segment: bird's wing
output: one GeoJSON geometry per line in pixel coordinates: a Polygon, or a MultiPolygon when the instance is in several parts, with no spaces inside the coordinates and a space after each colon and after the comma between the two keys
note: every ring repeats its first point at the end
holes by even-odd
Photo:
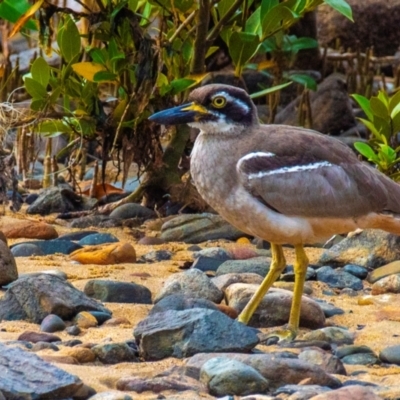
{"type": "MultiPolygon", "coordinates": [[[[240,182],[253,196],[270,208],[278,212],[286,215],[310,217],[355,217],[367,214],[372,211],[379,212],[385,210],[390,202],[388,192],[395,184],[390,181],[364,163],[358,161],[352,152],[338,141],[330,138],[324,138],[314,134],[306,138],[307,147],[300,149],[296,144],[296,135],[285,140],[293,139],[293,146],[280,146],[275,144],[273,139],[262,148],[268,147],[268,151],[250,152],[240,158],[237,164],[237,170],[240,182]]],[[[295,131],[302,135],[302,131],[295,131]]]]}

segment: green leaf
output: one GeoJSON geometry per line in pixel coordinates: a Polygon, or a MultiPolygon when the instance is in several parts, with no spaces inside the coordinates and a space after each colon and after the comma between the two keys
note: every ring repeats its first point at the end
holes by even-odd
{"type": "Polygon", "coordinates": [[[279,5],[279,0],[262,0],[260,8],[260,20],[263,21],[268,12],[274,7],[278,5],[279,5]]]}
{"type": "Polygon", "coordinates": [[[217,5],[218,10],[219,18],[220,19],[225,15],[232,5],[232,0],[222,0],[218,2],[217,5]]]}
{"type": "Polygon", "coordinates": [[[106,65],[107,59],[108,59],[108,55],[106,49],[101,49],[95,48],[91,50],[89,54],[92,59],[93,62],[100,64],[106,65]]]}
{"type": "Polygon", "coordinates": [[[380,134],[384,136],[388,139],[391,137],[392,133],[390,122],[390,119],[386,118],[382,118],[376,115],[375,114],[373,123],[376,128],[380,133],[380,134]]]}
{"type": "Polygon", "coordinates": [[[96,73],[95,73],[93,77],[93,81],[96,82],[115,82],[117,78],[117,75],[108,71],[100,71],[96,73]]]}
{"type": "Polygon", "coordinates": [[[370,106],[372,111],[374,115],[379,117],[383,119],[387,119],[389,117],[389,113],[386,105],[377,97],[372,97],[370,100],[370,106]]]}
{"type": "Polygon", "coordinates": [[[36,132],[41,133],[51,134],[58,133],[67,133],[72,132],[72,130],[70,126],[64,122],[65,121],[52,119],[50,120],[45,120],[40,122],[37,126],[35,130],[36,132]]]}
{"type": "Polygon", "coordinates": [[[43,85],[37,81],[31,78],[27,77],[26,77],[24,81],[25,87],[26,90],[31,97],[36,100],[42,99],[46,98],[48,93],[43,85]]]}
{"type": "Polygon", "coordinates": [[[187,78],[181,78],[179,79],[174,80],[170,83],[172,90],[172,94],[176,94],[181,92],[187,89],[196,82],[196,80],[187,78]]]}
{"type": "Polygon", "coordinates": [[[79,32],[77,27],[69,15],[66,15],[63,23],[59,29],[57,36],[57,42],[59,46],[61,54],[67,63],[71,62],[80,52],[81,48],[81,40],[79,32]]]}
{"type": "Polygon", "coordinates": [[[398,111],[395,113],[393,113],[393,111],[400,103],[400,90],[399,90],[390,98],[389,103],[389,109],[392,118],[396,115],[398,111]]]}
{"type": "Polygon", "coordinates": [[[384,144],[380,144],[380,150],[386,157],[386,161],[387,159],[388,163],[393,163],[396,159],[397,155],[394,149],[389,146],[390,145],[384,144]]]}
{"type": "Polygon", "coordinates": [[[334,9],[340,13],[353,22],[352,10],[349,4],[344,0],[326,0],[323,2],[329,5],[334,9]]]}
{"type": "Polygon", "coordinates": [[[115,39],[113,38],[111,38],[109,42],[108,49],[108,53],[110,61],[113,62],[119,59],[123,59],[125,58],[125,54],[122,52],[118,50],[117,44],[115,39]]]}
{"type": "Polygon", "coordinates": [[[382,136],[378,130],[372,122],[364,119],[363,118],[359,118],[359,119],[371,132],[376,138],[377,139],[381,141],[382,140],[382,136]]]}
{"type": "Polygon", "coordinates": [[[50,68],[46,61],[41,57],[38,57],[33,63],[30,71],[33,79],[38,82],[45,88],[46,88],[49,82],[50,76],[50,68]]]}
{"type": "Polygon", "coordinates": [[[274,92],[278,91],[292,84],[292,82],[286,82],[286,83],[274,86],[260,91],[252,94],[250,96],[252,99],[267,95],[274,92]]]}
{"type": "Polygon", "coordinates": [[[297,53],[301,50],[308,49],[316,48],[318,46],[318,42],[314,39],[313,38],[305,37],[298,38],[291,36],[292,37],[288,37],[289,41],[288,46],[292,52],[297,53]]]}
{"type": "Polygon", "coordinates": [[[315,80],[310,76],[306,74],[298,74],[294,73],[288,75],[288,79],[292,80],[293,81],[302,85],[308,89],[313,90],[313,91],[317,90],[317,84],[315,80]]]}
{"type": "Polygon", "coordinates": [[[261,25],[262,25],[262,36],[264,39],[276,31],[282,28],[285,23],[290,22],[290,24],[294,23],[298,19],[298,15],[288,8],[284,2],[279,4],[273,8],[263,17],[261,25]]]}
{"type": "Polygon", "coordinates": [[[355,142],[354,145],[355,149],[362,155],[370,161],[376,161],[379,159],[378,158],[374,151],[367,143],[359,142],[355,142]]]}
{"type": "Polygon", "coordinates": [[[366,115],[368,119],[372,121],[373,120],[373,116],[370,104],[370,101],[365,97],[361,95],[357,94],[352,94],[354,95],[351,95],[356,101],[362,109],[366,115]]]}
{"type": "MultiPolygon", "coordinates": [[[[13,23],[17,22],[20,17],[28,11],[31,5],[27,0],[5,0],[0,2],[0,18],[13,23]]],[[[23,26],[28,29],[37,31],[37,24],[32,20],[30,20],[23,26]]]]}
{"type": "Polygon", "coordinates": [[[387,94],[384,90],[380,90],[377,97],[378,97],[387,108],[389,108],[389,98],[387,94]]]}
{"type": "Polygon", "coordinates": [[[255,11],[255,12],[250,15],[246,22],[245,31],[249,33],[257,34],[261,34],[261,17],[260,19],[261,11],[261,7],[258,7],[255,11]]]}
{"type": "Polygon", "coordinates": [[[229,43],[229,51],[233,62],[236,67],[241,67],[245,65],[256,53],[258,49],[259,45],[259,36],[251,33],[243,32],[233,32],[230,38],[229,43]]]}

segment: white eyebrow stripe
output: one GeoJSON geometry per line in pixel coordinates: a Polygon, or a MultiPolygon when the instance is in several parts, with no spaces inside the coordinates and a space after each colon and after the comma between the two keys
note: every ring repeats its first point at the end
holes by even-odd
{"type": "Polygon", "coordinates": [[[226,100],[234,103],[240,106],[245,112],[246,113],[250,112],[250,107],[244,102],[237,98],[232,97],[230,94],[224,91],[219,91],[221,92],[217,92],[213,97],[214,98],[220,96],[226,97],[225,98],[226,100]]]}
{"type": "Polygon", "coordinates": [[[271,157],[275,156],[275,154],[271,152],[254,152],[252,153],[246,154],[246,155],[242,157],[239,161],[240,162],[252,159],[252,158],[265,157],[271,157]]]}
{"type": "Polygon", "coordinates": [[[304,165],[300,165],[288,167],[283,167],[278,169],[265,171],[260,171],[256,173],[249,174],[247,179],[258,179],[263,177],[278,174],[298,172],[312,170],[324,167],[329,167],[334,165],[326,161],[316,163],[304,165]]]}

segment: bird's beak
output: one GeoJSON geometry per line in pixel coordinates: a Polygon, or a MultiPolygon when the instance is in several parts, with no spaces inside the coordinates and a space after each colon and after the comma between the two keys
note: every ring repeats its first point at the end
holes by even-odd
{"type": "Polygon", "coordinates": [[[202,119],[205,115],[209,114],[208,110],[204,107],[195,102],[192,102],[156,113],[149,117],[149,120],[160,124],[169,125],[173,125],[189,123],[198,121],[202,119]]]}

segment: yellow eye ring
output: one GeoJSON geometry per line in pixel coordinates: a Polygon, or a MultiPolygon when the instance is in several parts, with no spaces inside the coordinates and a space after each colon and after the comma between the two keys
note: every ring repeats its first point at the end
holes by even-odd
{"type": "Polygon", "coordinates": [[[216,108],[221,108],[225,107],[225,106],[227,102],[225,97],[221,96],[218,96],[212,99],[212,105],[216,108]]]}

